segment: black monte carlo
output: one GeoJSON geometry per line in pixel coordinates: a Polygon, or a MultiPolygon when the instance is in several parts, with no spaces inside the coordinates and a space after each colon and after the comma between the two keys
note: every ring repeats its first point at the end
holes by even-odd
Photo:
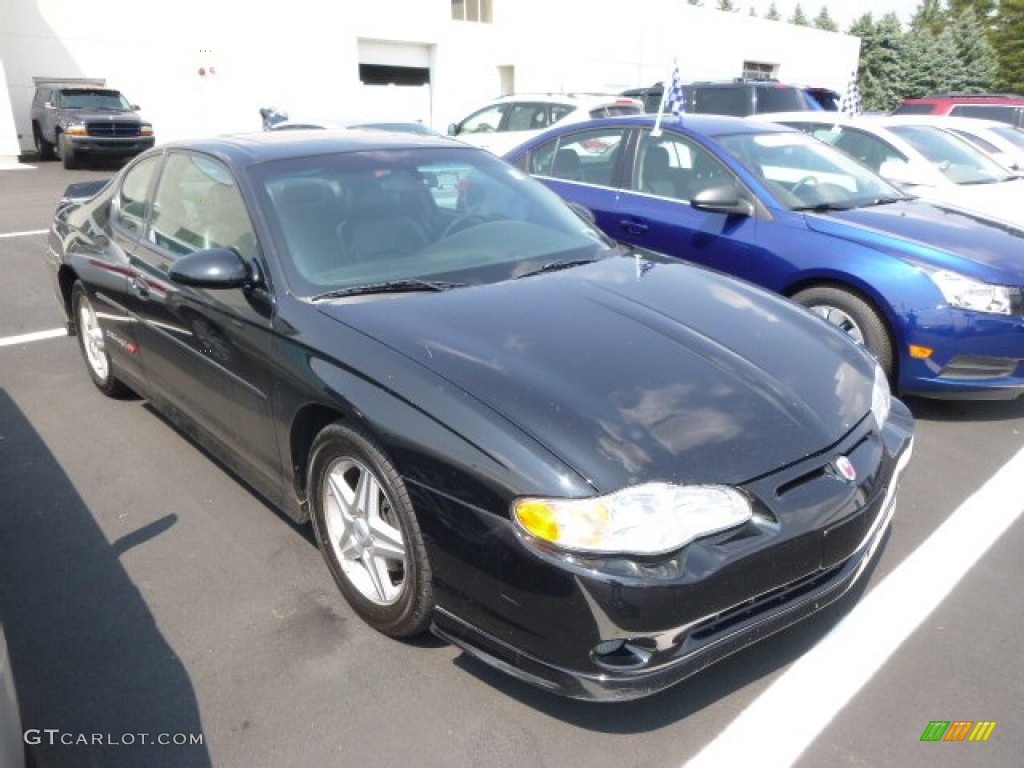
{"type": "Polygon", "coordinates": [[[482,660],[548,691],[583,699],[626,699],[653,693],[825,606],[847,591],[876,555],[893,513],[898,479],[911,454],[914,422],[872,357],[840,331],[788,301],[716,272],[614,243],[543,186],[487,152],[445,138],[354,131],[256,134],[169,144],[140,155],[110,181],[72,185],[57,206],[48,248],[59,302],[95,385],[108,396],[133,389],[290,517],[311,523],[329,570],[353,611],[386,636],[407,637],[429,630],[482,660]]]}

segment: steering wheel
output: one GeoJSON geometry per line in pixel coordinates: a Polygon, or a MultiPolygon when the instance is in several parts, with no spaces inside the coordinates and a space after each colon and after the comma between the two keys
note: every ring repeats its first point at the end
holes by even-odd
{"type": "Polygon", "coordinates": [[[441,239],[449,237],[459,232],[484,223],[490,220],[487,216],[476,213],[469,213],[458,216],[449,223],[442,232],[441,239]]]}
{"type": "Polygon", "coordinates": [[[813,176],[806,176],[798,181],[790,190],[791,194],[801,198],[801,192],[813,190],[817,187],[818,183],[817,177],[813,176]]]}

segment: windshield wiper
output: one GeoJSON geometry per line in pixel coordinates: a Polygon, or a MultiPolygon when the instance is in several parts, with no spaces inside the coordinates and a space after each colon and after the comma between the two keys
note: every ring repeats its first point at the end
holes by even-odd
{"type": "Polygon", "coordinates": [[[841,205],[834,203],[819,203],[814,205],[796,206],[790,210],[803,212],[804,211],[818,212],[839,211],[843,211],[850,210],[853,206],[846,204],[841,205]]]}
{"type": "Polygon", "coordinates": [[[310,301],[316,301],[333,298],[383,293],[412,292],[438,292],[465,286],[465,283],[461,283],[441,281],[432,281],[416,279],[401,279],[358,285],[337,289],[312,296],[310,301]]]}
{"type": "Polygon", "coordinates": [[[539,267],[516,276],[517,279],[547,272],[552,272],[592,263],[597,259],[567,259],[549,262],[544,264],[539,267]]]}
{"type": "Polygon", "coordinates": [[[881,197],[875,198],[868,202],[863,204],[863,207],[891,204],[908,200],[913,198],[909,196],[898,197],[892,196],[883,196],[881,197]]]}

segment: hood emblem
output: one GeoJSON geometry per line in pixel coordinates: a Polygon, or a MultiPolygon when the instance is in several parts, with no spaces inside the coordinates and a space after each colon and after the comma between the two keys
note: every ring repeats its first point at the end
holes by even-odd
{"type": "Polygon", "coordinates": [[[838,475],[848,482],[853,483],[857,477],[857,473],[855,468],[851,461],[845,456],[838,456],[833,462],[833,466],[838,475]]]}

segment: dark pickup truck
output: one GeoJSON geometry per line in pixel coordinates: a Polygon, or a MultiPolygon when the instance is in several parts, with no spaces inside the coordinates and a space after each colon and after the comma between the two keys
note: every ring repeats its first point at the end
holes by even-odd
{"type": "Polygon", "coordinates": [[[54,84],[37,86],[31,109],[32,129],[36,151],[41,160],[49,160],[59,156],[66,168],[75,168],[85,156],[117,157],[130,157],[152,147],[155,141],[152,125],[142,120],[137,112],[138,107],[131,104],[119,91],[105,87],[54,84]]]}

